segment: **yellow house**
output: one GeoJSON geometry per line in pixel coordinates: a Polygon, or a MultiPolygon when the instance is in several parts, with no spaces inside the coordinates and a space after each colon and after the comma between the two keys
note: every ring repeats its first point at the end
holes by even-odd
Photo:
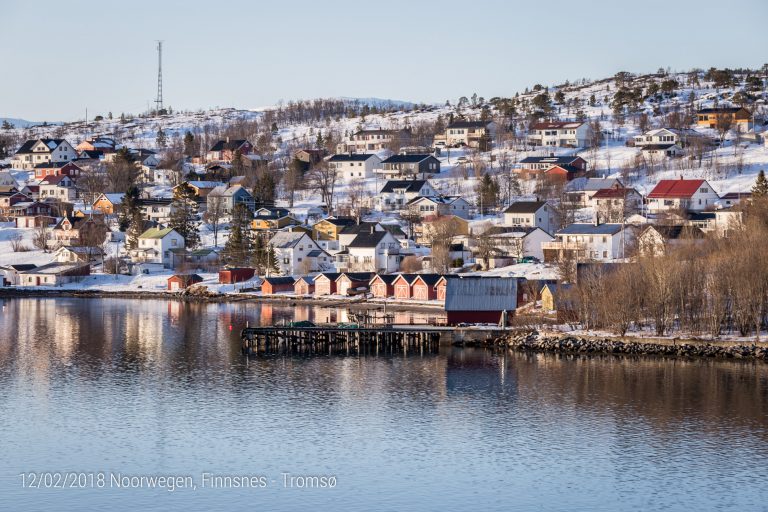
{"type": "Polygon", "coordinates": [[[122,201],[124,194],[122,193],[109,193],[105,194],[101,194],[93,204],[93,212],[99,212],[105,215],[111,215],[115,214],[119,205],[122,201]]]}
{"type": "Polygon", "coordinates": [[[355,220],[349,217],[329,217],[318,222],[312,226],[312,238],[315,240],[331,240],[335,241],[339,239],[339,235],[345,227],[355,224],[355,220]]]}
{"type": "Polygon", "coordinates": [[[708,108],[700,109],[697,113],[697,125],[710,128],[716,128],[721,119],[729,119],[733,125],[748,125],[751,121],[751,114],[747,109],[739,107],[716,107],[714,108],[708,108]]]}
{"type": "Polygon", "coordinates": [[[439,216],[433,220],[427,222],[423,222],[416,226],[415,233],[418,243],[428,245],[435,236],[448,234],[452,237],[461,236],[466,236],[470,235],[469,220],[453,215],[439,216]]]}
{"type": "Polygon", "coordinates": [[[259,231],[276,230],[292,225],[300,224],[300,222],[289,215],[289,210],[281,208],[268,208],[264,207],[259,209],[254,212],[254,218],[251,223],[251,229],[259,231]]]}

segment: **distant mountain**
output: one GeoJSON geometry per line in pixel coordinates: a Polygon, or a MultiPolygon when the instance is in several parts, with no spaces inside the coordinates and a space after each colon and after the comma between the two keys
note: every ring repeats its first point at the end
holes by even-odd
{"type": "MultiPolygon", "coordinates": [[[[31,126],[40,125],[44,123],[41,121],[38,122],[15,118],[10,118],[0,117],[0,126],[6,121],[12,125],[17,128],[25,128],[31,126]]],[[[47,124],[50,125],[59,125],[63,123],[59,122],[52,122],[48,121],[47,124]]]]}

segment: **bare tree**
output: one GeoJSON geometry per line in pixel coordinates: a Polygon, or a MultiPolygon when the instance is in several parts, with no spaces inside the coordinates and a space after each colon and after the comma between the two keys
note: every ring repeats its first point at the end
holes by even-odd
{"type": "Polygon", "coordinates": [[[320,192],[321,198],[330,214],[333,210],[334,193],[337,179],[336,170],[323,161],[315,166],[308,174],[308,178],[311,186],[320,192]]]}
{"type": "Polygon", "coordinates": [[[218,236],[220,229],[221,222],[225,215],[225,211],[224,202],[221,196],[217,195],[210,196],[209,194],[207,201],[207,209],[202,219],[207,223],[213,234],[214,238],[214,247],[218,247],[218,236]]]}

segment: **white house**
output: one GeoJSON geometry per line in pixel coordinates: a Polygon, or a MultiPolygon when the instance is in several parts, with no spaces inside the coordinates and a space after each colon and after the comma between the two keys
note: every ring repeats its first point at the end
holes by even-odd
{"type": "Polygon", "coordinates": [[[131,258],[134,263],[147,263],[160,264],[165,268],[172,268],[174,256],[172,250],[185,248],[185,243],[184,238],[177,232],[170,228],[161,229],[155,228],[150,228],[139,236],[137,248],[131,250],[130,253],[131,258]]]}
{"type": "Polygon", "coordinates": [[[394,141],[405,146],[410,140],[411,134],[409,130],[369,129],[365,129],[356,132],[349,137],[349,141],[337,144],[337,153],[362,153],[379,151],[388,148],[394,141]]]}
{"type": "Polygon", "coordinates": [[[427,180],[388,180],[380,191],[377,198],[376,204],[378,211],[398,211],[402,209],[405,204],[417,197],[435,196],[438,195],[434,187],[427,180]]]}
{"type": "Polygon", "coordinates": [[[268,243],[274,250],[277,265],[282,275],[306,275],[312,272],[319,272],[332,270],[332,259],[306,232],[292,232],[282,231],[276,233],[268,243]]]}
{"type": "Polygon", "coordinates": [[[556,241],[542,244],[545,261],[555,261],[566,252],[574,254],[578,260],[583,261],[593,260],[598,261],[610,261],[625,257],[626,249],[634,238],[634,230],[621,224],[574,223],[556,232],[556,241]]]}
{"type": "Polygon", "coordinates": [[[582,207],[587,206],[591,203],[592,198],[597,191],[612,188],[624,188],[623,182],[616,178],[593,178],[579,177],[567,183],[565,187],[565,192],[570,202],[582,207]]]}
{"type": "Polygon", "coordinates": [[[434,144],[436,145],[480,147],[485,146],[489,143],[496,129],[496,124],[491,121],[455,121],[447,126],[443,134],[438,134],[434,139],[434,144]]]}
{"type": "Polygon", "coordinates": [[[466,219],[470,217],[470,206],[468,202],[459,196],[420,196],[413,199],[406,204],[404,209],[415,212],[423,219],[436,216],[454,215],[461,218],[466,219]]]}
{"type": "Polygon", "coordinates": [[[358,234],[347,247],[346,249],[336,254],[337,271],[370,272],[389,273],[399,269],[400,261],[400,243],[389,231],[375,231],[372,227],[369,232],[358,234]]]}
{"type": "Polygon", "coordinates": [[[655,213],[663,211],[676,210],[701,211],[714,208],[720,198],[705,179],[685,179],[681,178],[676,180],[661,180],[648,195],[647,205],[650,212],[655,213]]]}
{"type": "Polygon", "coordinates": [[[54,199],[63,202],[74,202],[79,196],[74,179],[67,175],[48,175],[39,182],[39,196],[40,200],[49,199],[54,199]]]}
{"type": "Polygon", "coordinates": [[[643,134],[633,138],[634,145],[637,147],[641,147],[651,145],[678,144],[682,144],[681,135],[678,130],[663,128],[648,131],[643,134]]]}
{"type": "Polygon", "coordinates": [[[27,140],[15,154],[11,161],[12,168],[16,169],[31,170],[39,163],[53,162],[70,161],[78,157],[76,150],[64,139],[58,139],[42,138],[35,140],[27,140]]]}
{"type": "Polygon", "coordinates": [[[494,247],[503,252],[504,256],[518,260],[525,257],[533,257],[543,262],[544,256],[542,244],[554,241],[554,237],[540,228],[496,227],[491,229],[493,232],[488,235],[492,241],[494,247]]]}
{"type": "Polygon", "coordinates": [[[331,169],[335,170],[337,179],[347,183],[368,178],[374,177],[374,169],[381,169],[381,159],[374,154],[356,153],[350,153],[348,154],[339,154],[331,156],[327,161],[331,169]]]}
{"type": "Polygon", "coordinates": [[[556,122],[543,122],[532,124],[527,138],[528,142],[535,145],[555,147],[568,147],[573,148],[586,147],[592,137],[591,130],[588,124],[583,122],[568,122],[558,121],[556,122]]]}
{"type": "Polygon", "coordinates": [[[514,227],[539,228],[548,233],[552,233],[555,228],[556,217],[554,207],[545,201],[517,201],[504,210],[504,225],[514,227]]]}

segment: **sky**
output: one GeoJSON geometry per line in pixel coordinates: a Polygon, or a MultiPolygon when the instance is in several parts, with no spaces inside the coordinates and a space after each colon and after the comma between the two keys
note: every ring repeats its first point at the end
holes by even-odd
{"type": "Polygon", "coordinates": [[[157,83],[157,40],[163,40],[163,90],[166,107],[192,110],[221,107],[258,108],[289,100],[328,97],[373,97],[439,104],[475,93],[482,97],[509,96],[536,83],[547,85],[583,78],[602,79],[619,71],[652,72],[661,67],[677,70],[716,67],[760,67],[768,60],[764,27],[768,19],[768,3],[764,0],[648,0],[638,3],[619,0],[565,1],[444,0],[436,1],[398,0],[322,0],[218,0],[214,1],[132,0],[124,2],[1,0],[0,15],[0,116],[39,121],[72,121],[98,115],[144,112],[155,99],[157,83]]]}

